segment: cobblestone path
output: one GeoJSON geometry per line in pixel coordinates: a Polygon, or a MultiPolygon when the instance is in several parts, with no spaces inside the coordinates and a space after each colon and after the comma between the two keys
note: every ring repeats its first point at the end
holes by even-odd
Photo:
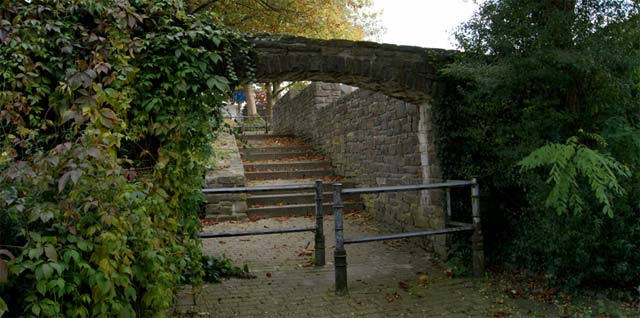
{"type": "MultiPolygon", "coordinates": [[[[550,316],[539,314],[531,304],[514,303],[484,287],[488,285],[482,280],[472,280],[468,278],[449,278],[437,260],[410,241],[374,242],[347,246],[349,295],[342,297],[334,296],[333,246],[333,217],[327,217],[325,221],[325,231],[327,239],[327,265],[320,268],[313,267],[311,260],[313,248],[313,232],[204,240],[203,251],[212,256],[226,255],[238,265],[247,264],[257,279],[229,279],[217,284],[204,285],[196,294],[188,288],[180,292],[174,317],[504,317],[550,316]]],[[[204,231],[224,231],[313,225],[314,219],[306,217],[283,217],[254,221],[226,222],[206,227],[204,231]]],[[[348,215],[345,221],[345,237],[357,237],[385,232],[360,215],[348,215]]]]}

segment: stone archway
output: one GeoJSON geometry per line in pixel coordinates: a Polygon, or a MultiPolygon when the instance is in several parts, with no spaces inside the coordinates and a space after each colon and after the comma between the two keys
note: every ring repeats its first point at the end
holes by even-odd
{"type": "Polygon", "coordinates": [[[431,96],[435,89],[437,71],[444,66],[452,62],[457,52],[453,51],[359,41],[310,39],[299,37],[255,37],[251,40],[257,53],[256,68],[256,78],[260,81],[299,81],[303,80],[342,83],[381,93],[417,105],[430,101],[431,96]]]}
{"type": "MultiPolygon", "coordinates": [[[[349,84],[361,88],[361,92],[352,94],[351,98],[341,99],[340,88],[334,84],[313,84],[297,96],[292,95],[282,99],[282,107],[276,105],[274,113],[274,128],[282,133],[291,133],[305,138],[332,158],[339,174],[352,177],[362,186],[426,183],[435,182],[440,176],[439,164],[434,149],[430,110],[432,97],[437,90],[437,74],[439,69],[453,61],[457,52],[444,50],[342,40],[322,40],[297,37],[256,37],[252,40],[257,53],[256,76],[257,81],[312,81],[349,84]],[[356,117],[364,115],[380,116],[366,123],[356,117]],[[363,143],[375,143],[369,147],[357,146],[363,143]]],[[[404,229],[417,228],[440,228],[444,226],[443,207],[439,192],[423,191],[414,195],[384,195],[367,198],[369,206],[378,211],[392,210],[398,215],[390,215],[380,212],[376,216],[388,223],[404,229]]],[[[443,245],[439,242],[435,245],[440,249],[443,245]]]]}

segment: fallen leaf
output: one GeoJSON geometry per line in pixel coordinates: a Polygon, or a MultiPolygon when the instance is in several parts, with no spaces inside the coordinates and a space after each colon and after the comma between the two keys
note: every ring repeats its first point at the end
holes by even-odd
{"type": "Polygon", "coordinates": [[[427,286],[429,281],[429,276],[425,274],[424,275],[420,275],[418,279],[417,284],[420,286],[425,287],[427,286]]]}
{"type": "Polygon", "coordinates": [[[452,278],[454,275],[453,271],[451,270],[453,269],[446,269],[444,272],[448,278],[452,278]]]}
{"type": "Polygon", "coordinates": [[[400,298],[400,294],[399,296],[398,292],[395,292],[391,294],[387,293],[385,297],[388,302],[390,303],[400,298]]]}

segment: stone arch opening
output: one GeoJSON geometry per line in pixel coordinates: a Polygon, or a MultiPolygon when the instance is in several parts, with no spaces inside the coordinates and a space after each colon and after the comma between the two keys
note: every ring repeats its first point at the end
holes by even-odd
{"type": "MultiPolygon", "coordinates": [[[[274,128],[276,132],[294,134],[308,140],[333,160],[339,174],[349,177],[363,186],[428,183],[440,178],[440,170],[434,147],[430,107],[432,96],[437,90],[437,73],[440,68],[453,61],[456,51],[341,40],[321,40],[296,37],[272,38],[257,37],[252,40],[257,53],[256,76],[257,81],[316,81],[297,95],[287,94],[274,108],[274,128]],[[360,87],[360,91],[342,97],[339,85],[330,83],[341,83],[360,87]]],[[[377,218],[402,229],[443,227],[441,193],[424,191],[416,195],[406,194],[375,195],[365,198],[365,203],[377,218]]],[[[434,246],[439,249],[445,245],[439,243],[434,246]]]]}

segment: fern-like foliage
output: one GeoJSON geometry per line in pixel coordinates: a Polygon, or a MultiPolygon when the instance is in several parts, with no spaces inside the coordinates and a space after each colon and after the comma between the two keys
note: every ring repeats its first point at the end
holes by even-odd
{"type": "MultiPolygon", "coordinates": [[[[549,144],[535,150],[518,163],[522,172],[542,167],[550,167],[547,183],[552,184],[552,188],[545,201],[545,205],[556,210],[558,214],[569,212],[580,213],[585,210],[586,201],[580,186],[580,180],[586,180],[592,194],[598,203],[602,205],[602,212],[612,217],[614,213],[612,205],[612,197],[625,195],[625,191],[618,181],[618,177],[628,177],[632,175],[629,169],[611,156],[589,148],[581,143],[576,135],[567,140],[566,144],[549,144]],[[581,175],[585,179],[578,179],[581,175]]],[[[589,133],[588,137],[602,145],[606,142],[602,138],[589,133]]]]}

